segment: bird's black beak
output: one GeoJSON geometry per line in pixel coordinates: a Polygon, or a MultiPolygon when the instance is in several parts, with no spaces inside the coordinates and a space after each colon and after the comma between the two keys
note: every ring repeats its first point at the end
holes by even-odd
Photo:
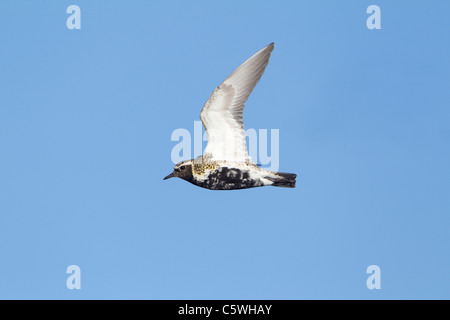
{"type": "Polygon", "coordinates": [[[167,176],[162,180],[164,180],[174,177],[173,171],[172,173],[167,176]]]}

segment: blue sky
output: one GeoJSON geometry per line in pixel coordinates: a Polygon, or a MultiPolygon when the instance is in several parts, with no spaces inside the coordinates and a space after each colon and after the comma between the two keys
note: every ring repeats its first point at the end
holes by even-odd
{"type": "Polygon", "coordinates": [[[449,2],[439,1],[110,1],[3,1],[0,5],[0,258],[0,299],[446,299],[450,298],[449,214],[450,210],[450,37],[449,2]],[[176,143],[170,140],[172,131],[180,127],[192,130],[201,108],[213,90],[243,61],[272,41],[276,45],[266,72],[245,106],[246,128],[280,129],[280,171],[298,173],[297,188],[291,189],[269,187],[227,192],[216,192],[198,188],[179,179],[161,180],[172,170],[171,151],[176,143]],[[81,30],[66,29],[67,9],[72,3],[81,7],[81,30]],[[381,30],[368,30],[366,8],[374,3],[381,8],[381,30]],[[381,290],[368,290],[366,268],[375,264],[381,268],[381,290]],[[68,265],[81,267],[81,290],[68,290],[66,284],[68,265]]]}

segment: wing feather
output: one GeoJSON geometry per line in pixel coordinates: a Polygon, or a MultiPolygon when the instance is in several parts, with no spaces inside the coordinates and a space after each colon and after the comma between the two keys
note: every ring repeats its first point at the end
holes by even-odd
{"type": "Polygon", "coordinates": [[[250,160],[248,154],[246,143],[243,115],[244,107],[246,101],[263,74],[268,63],[271,53],[274,48],[274,42],[267,46],[255,54],[241,65],[220,85],[215,89],[201,111],[200,117],[207,132],[208,138],[208,142],[204,155],[214,160],[245,161],[250,160]]]}

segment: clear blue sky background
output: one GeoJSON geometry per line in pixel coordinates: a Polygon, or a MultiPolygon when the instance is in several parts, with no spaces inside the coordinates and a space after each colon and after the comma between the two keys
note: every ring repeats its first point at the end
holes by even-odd
{"type": "Polygon", "coordinates": [[[96,298],[179,299],[339,299],[450,298],[450,166],[450,2],[442,1],[73,1],[1,1],[0,13],[0,298],[92,299],[96,298]],[[280,170],[298,173],[297,189],[263,188],[226,192],[203,190],[178,179],[162,180],[172,169],[170,135],[175,128],[193,129],[193,123],[213,89],[241,63],[273,40],[276,46],[265,74],[246,105],[245,117],[247,128],[280,129],[280,170]],[[82,30],[66,29],[66,8],[73,3],[81,7],[82,30]],[[366,267],[375,263],[381,267],[381,290],[366,289],[366,267]],[[66,289],[66,267],[73,264],[80,265],[82,290],[66,289]],[[372,3],[381,6],[381,30],[366,29],[367,9],[372,3]]]}

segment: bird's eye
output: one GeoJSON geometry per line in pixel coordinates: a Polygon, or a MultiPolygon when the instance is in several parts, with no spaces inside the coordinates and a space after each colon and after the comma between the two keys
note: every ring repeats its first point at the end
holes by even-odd
{"type": "Polygon", "coordinates": [[[185,166],[181,166],[180,169],[180,170],[184,170],[185,168],[185,166]]]}

